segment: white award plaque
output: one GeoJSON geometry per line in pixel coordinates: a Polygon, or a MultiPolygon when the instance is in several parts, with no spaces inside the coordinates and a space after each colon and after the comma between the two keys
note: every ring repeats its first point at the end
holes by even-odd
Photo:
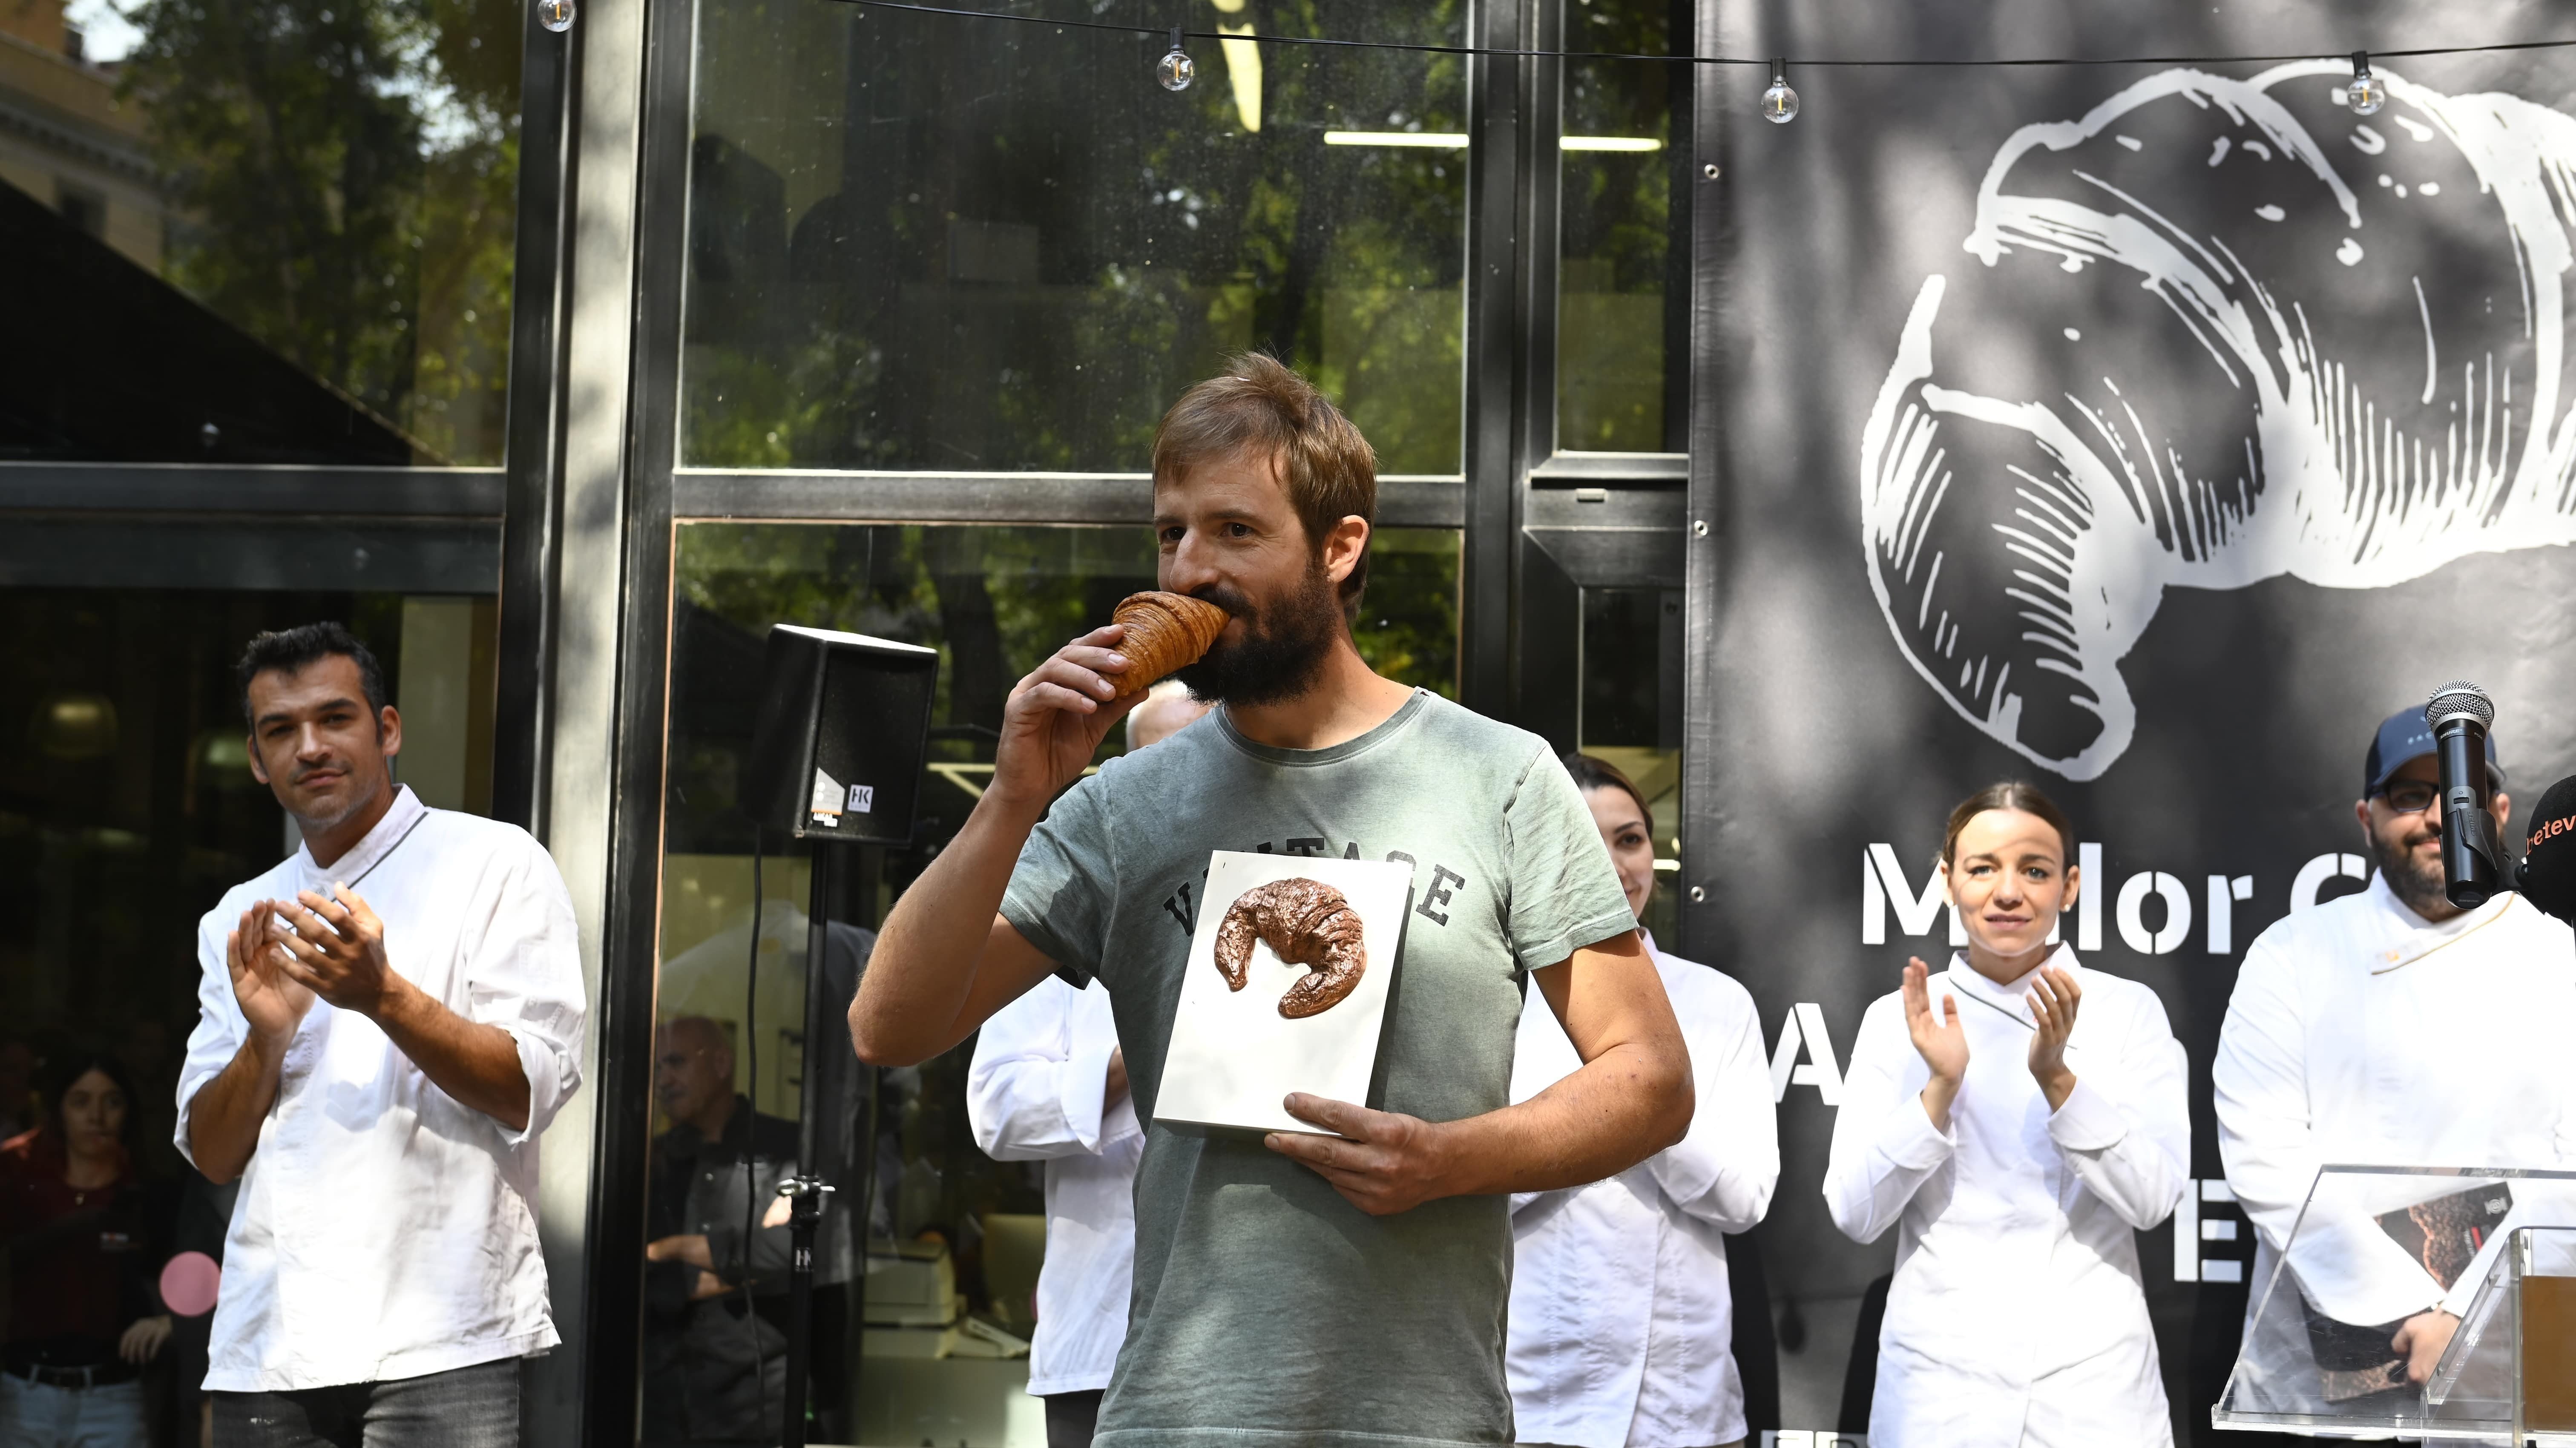
{"type": "Polygon", "coordinates": [[[1412,870],[1403,863],[1214,851],[1198,913],[1155,1109],[1158,1121],[1322,1134],[1319,1128],[1288,1115],[1282,1101],[1294,1091],[1365,1105],[1410,893],[1412,870]],[[1362,966],[1344,994],[1315,1010],[1317,999],[1335,994],[1349,959],[1352,930],[1343,913],[1356,916],[1362,966]],[[1240,990],[1219,960],[1230,915],[1239,917],[1225,954],[1243,960],[1240,990]],[[1315,964],[1284,962],[1272,937],[1284,939],[1291,954],[1315,956],[1315,964]]]}

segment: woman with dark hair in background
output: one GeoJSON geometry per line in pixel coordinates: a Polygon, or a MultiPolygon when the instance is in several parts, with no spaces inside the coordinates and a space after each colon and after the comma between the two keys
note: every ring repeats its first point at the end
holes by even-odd
{"type": "Polygon", "coordinates": [[[1836,1226],[1864,1244],[1900,1226],[1868,1433],[1873,1448],[2170,1448],[2172,1431],[2132,1233],[2161,1224],[2189,1184],[2185,1058],[2158,998],[2145,986],[2079,965],[2072,948],[2051,943],[2081,885],[2066,817],[2035,787],[2003,782],[1963,800],[1950,816],[1939,866],[1968,946],[1936,977],[1920,958],[1906,966],[1901,989],[1872,1003],[1857,1034],[1823,1189],[1836,1226]]]}
{"type": "MultiPolygon", "coordinates": [[[[1696,1097],[1695,1115],[1683,1140],[1613,1178],[1576,1188],[1512,1197],[1515,1251],[1506,1364],[1519,1442],[1583,1448],[1697,1448],[1740,1443],[1748,1436],[1744,1386],[1732,1349],[1734,1328],[1726,1233],[1749,1231],[1766,1214],[1779,1172],[1776,1118],[1755,1004],[1742,986],[1711,968],[1666,954],[1644,939],[1690,1051],[1696,1097]]],[[[1564,762],[1595,820],[1632,910],[1642,917],[1656,884],[1651,816],[1640,789],[1618,768],[1588,755],[1567,754],[1564,762]]],[[[1572,1044],[1539,993],[1531,990],[1519,1027],[1510,1096],[1517,1103],[1541,1092],[1581,1065],[1572,1044]]]]}
{"type": "Polygon", "coordinates": [[[72,1052],[42,1074],[43,1124],[0,1145],[0,1239],[8,1255],[8,1312],[5,1341],[0,1341],[0,1448],[141,1448],[147,1434],[142,1372],[171,1334],[172,1320],[159,1304],[153,1283],[163,1256],[161,1219],[135,1170],[131,1139],[134,1101],[128,1069],[108,1052],[72,1052]]]}

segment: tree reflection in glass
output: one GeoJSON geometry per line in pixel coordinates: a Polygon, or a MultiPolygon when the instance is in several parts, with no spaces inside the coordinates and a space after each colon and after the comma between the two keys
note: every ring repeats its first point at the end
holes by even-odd
{"type": "Polygon", "coordinates": [[[119,98],[141,109],[151,151],[171,190],[165,279],[408,438],[418,463],[500,462],[507,367],[519,100],[521,11],[511,0],[152,0],[132,13],[141,38],[119,71],[119,98]]]}
{"type": "MultiPolygon", "coordinates": [[[[1460,57],[1220,43],[1195,47],[1199,83],[1176,95],[1153,83],[1152,65],[1168,39],[906,14],[813,0],[700,0],[682,387],[682,462],[715,467],[822,466],[946,471],[1143,470],[1153,427],[1168,402],[1230,351],[1259,346],[1293,362],[1333,395],[1378,446],[1384,473],[1455,473],[1460,468],[1464,145],[1327,145],[1328,132],[1464,134],[1464,65],[1460,57]]],[[[1461,0],[1398,7],[1343,0],[1192,0],[1185,18],[1194,29],[1455,43],[1464,35],[1461,0]]]]}

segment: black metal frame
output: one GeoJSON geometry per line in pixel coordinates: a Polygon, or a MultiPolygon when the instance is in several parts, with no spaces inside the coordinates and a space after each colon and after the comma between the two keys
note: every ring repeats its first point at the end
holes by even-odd
{"type": "Polygon", "coordinates": [[[548,32],[534,20],[532,5],[523,15],[521,158],[514,265],[511,364],[506,428],[498,656],[521,666],[502,669],[496,694],[494,816],[542,834],[543,749],[552,666],[555,544],[559,529],[564,389],[563,346],[567,325],[566,261],[571,231],[581,47],[579,38],[548,32]]]}
{"type": "MultiPolygon", "coordinates": [[[[1691,134],[1696,167],[1692,179],[1689,444],[1684,534],[1686,627],[1694,634],[1718,616],[1718,534],[1725,521],[1719,509],[1725,439],[1720,411],[1708,403],[1721,375],[1718,317],[1723,298],[1722,260],[1729,158],[1722,68],[1710,67],[1694,87],[1691,134]]],[[[1683,840],[1681,867],[1675,882],[1685,952],[1710,926],[1715,908],[1711,863],[1691,842],[1707,838],[1715,809],[1715,776],[1720,739],[1704,713],[1690,704],[1711,697],[1716,684],[1709,641],[1693,635],[1685,644],[1682,784],[1683,840]]],[[[1721,54],[1721,16],[1714,0],[1702,0],[1695,36],[1696,54],[1721,54]]]]}

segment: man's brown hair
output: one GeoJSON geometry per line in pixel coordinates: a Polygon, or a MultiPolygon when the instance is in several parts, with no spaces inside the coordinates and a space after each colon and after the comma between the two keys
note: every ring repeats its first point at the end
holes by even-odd
{"type": "MultiPolygon", "coordinates": [[[[1311,383],[1278,360],[1263,353],[1248,352],[1228,358],[1221,374],[1190,387],[1169,409],[1159,424],[1151,454],[1155,481],[1180,481],[1197,465],[1248,450],[1276,458],[1291,505],[1301,520],[1311,549],[1319,552],[1325,535],[1345,516],[1358,515],[1375,527],[1376,455],[1358,429],[1311,383]]],[[[1367,581],[1368,557],[1365,548],[1351,573],[1338,587],[1345,618],[1356,615],[1367,581]]]]}

